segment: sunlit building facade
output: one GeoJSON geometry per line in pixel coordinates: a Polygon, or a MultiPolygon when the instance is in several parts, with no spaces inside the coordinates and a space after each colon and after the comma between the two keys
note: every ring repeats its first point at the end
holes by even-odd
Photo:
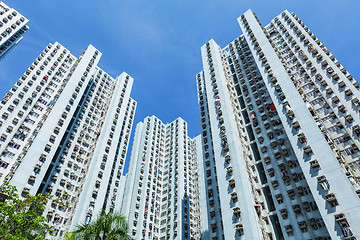
{"type": "Polygon", "coordinates": [[[23,37],[23,34],[30,28],[26,24],[28,23],[28,19],[27,19],[17,11],[14,9],[9,7],[4,3],[0,0],[0,62],[5,56],[5,55],[19,43],[23,37]]]}
{"type": "Polygon", "coordinates": [[[355,239],[360,237],[359,139],[360,134],[359,101],[359,85],[338,61],[294,13],[284,11],[264,28],[250,9],[238,19],[243,34],[222,49],[212,39],[201,47],[203,70],[197,75],[198,97],[200,110],[204,164],[201,173],[205,179],[204,188],[206,199],[199,204],[207,211],[207,227],[203,224],[202,232],[210,239],[355,239]]]}
{"type": "Polygon", "coordinates": [[[132,149],[128,172],[126,176],[126,181],[122,203],[121,211],[128,219],[131,233],[134,239],[156,239],[160,240],[171,239],[200,239],[200,217],[198,183],[198,172],[197,161],[196,142],[187,136],[187,124],[183,119],[179,118],[172,122],[167,124],[162,123],[157,117],[154,116],[145,118],[143,122],[138,123],[136,129],[132,149]]]}
{"type": "Polygon", "coordinates": [[[50,193],[56,198],[48,203],[44,214],[56,238],[60,238],[72,226],[79,223],[88,222],[103,209],[107,211],[115,208],[120,179],[122,175],[136,104],[130,97],[133,79],[125,73],[114,79],[97,66],[102,54],[90,44],[77,58],[66,49],[58,43],[48,45],[45,49],[4,97],[1,103],[0,114],[1,118],[0,149],[1,154],[0,171],[0,183],[9,182],[17,188],[23,197],[27,194],[50,193]]]}

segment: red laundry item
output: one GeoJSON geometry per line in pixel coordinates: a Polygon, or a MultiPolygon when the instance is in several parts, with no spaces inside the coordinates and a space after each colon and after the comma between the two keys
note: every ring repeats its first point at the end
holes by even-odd
{"type": "Polygon", "coordinates": [[[271,111],[275,111],[276,109],[274,104],[271,104],[270,107],[271,111]]]}

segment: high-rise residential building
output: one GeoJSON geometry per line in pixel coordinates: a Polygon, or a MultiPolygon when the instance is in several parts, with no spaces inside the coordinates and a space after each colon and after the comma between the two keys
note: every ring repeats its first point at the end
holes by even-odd
{"type": "Polygon", "coordinates": [[[359,85],[338,61],[294,13],[285,11],[263,27],[253,12],[249,10],[238,19],[243,34],[222,49],[212,39],[201,47],[203,70],[197,76],[199,105],[201,114],[202,138],[204,165],[199,174],[205,177],[205,186],[206,200],[199,203],[207,211],[207,225],[201,229],[208,234],[208,239],[360,239],[360,202],[359,167],[360,125],[359,111],[360,101],[359,85]]]}
{"type": "Polygon", "coordinates": [[[119,185],[123,170],[127,148],[136,106],[136,102],[130,98],[133,79],[125,73],[114,79],[97,66],[101,56],[100,52],[90,45],[76,58],[66,49],[58,43],[49,44],[1,101],[0,114],[1,118],[0,149],[0,183],[9,182],[16,187],[22,195],[44,193],[50,193],[55,196],[54,200],[48,202],[46,209],[43,214],[54,231],[54,235],[59,238],[76,223],[88,222],[103,209],[107,211],[116,207],[119,185]]]}
{"type": "Polygon", "coordinates": [[[198,183],[198,174],[196,145],[196,141],[191,139],[187,135],[187,124],[183,119],[179,118],[172,122],[167,124],[162,123],[157,117],[154,116],[150,117],[146,117],[143,122],[138,123],[136,128],[130,160],[122,202],[121,211],[128,219],[130,227],[130,234],[136,239],[156,239],[160,240],[169,239],[200,239],[200,217],[198,183]]]}
{"type": "Polygon", "coordinates": [[[4,3],[0,0],[0,60],[2,60],[8,52],[12,49],[20,42],[23,37],[21,36],[30,28],[26,24],[28,23],[28,19],[27,19],[22,15],[14,9],[9,7],[4,3]]]}

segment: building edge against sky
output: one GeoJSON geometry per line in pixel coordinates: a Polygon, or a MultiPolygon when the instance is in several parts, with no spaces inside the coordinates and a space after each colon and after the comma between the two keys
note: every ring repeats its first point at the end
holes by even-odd
{"type": "Polygon", "coordinates": [[[202,136],[205,166],[204,167],[208,216],[209,239],[263,239],[268,238],[285,239],[355,239],[360,236],[359,229],[360,194],[358,158],[359,154],[359,85],[346,70],[295,14],[285,11],[272,20],[266,27],[262,26],[253,12],[249,10],[237,20],[244,34],[222,49],[212,39],[201,48],[204,70],[197,75],[198,94],[202,128],[202,136]]]}
{"type": "Polygon", "coordinates": [[[126,176],[126,181],[121,209],[120,211],[127,217],[130,227],[131,235],[136,239],[200,239],[200,213],[198,185],[198,165],[196,141],[187,137],[187,124],[183,119],[179,118],[170,123],[165,124],[153,115],[152,117],[146,117],[143,122],[138,123],[136,128],[129,166],[129,170],[126,176]]]}
{"type": "Polygon", "coordinates": [[[166,125],[153,115],[137,125],[132,148],[128,174],[122,176],[137,102],[130,97],[133,80],[126,72],[114,79],[97,66],[102,53],[90,45],[77,58],[59,43],[49,44],[1,101],[0,114],[0,182],[8,181],[19,189],[21,194],[51,193],[69,204],[68,208],[55,201],[48,202],[44,215],[58,238],[79,223],[89,222],[97,216],[102,209],[121,211],[128,219],[132,235],[137,239],[201,239],[296,239],[356,239],[360,237],[360,205],[359,162],[360,150],[359,85],[347,71],[295,14],[284,11],[264,27],[250,10],[237,19],[244,33],[222,49],[212,39],[201,47],[203,69],[196,77],[201,126],[201,135],[191,139],[187,136],[187,124],[181,117],[166,125]]]}
{"type": "Polygon", "coordinates": [[[22,15],[14,9],[7,6],[4,2],[0,1],[0,61],[20,42],[23,37],[21,36],[30,28],[26,24],[28,23],[28,19],[27,19],[22,15]]]}
{"type": "Polygon", "coordinates": [[[66,49],[58,43],[48,45],[5,96],[1,102],[0,114],[1,118],[1,143],[0,147],[1,155],[0,179],[1,183],[6,181],[17,187],[22,196],[28,194],[49,193],[68,204],[68,207],[54,200],[48,202],[44,214],[56,237],[61,237],[72,226],[85,221],[89,221],[103,209],[107,211],[116,207],[120,181],[122,177],[126,154],[136,107],[136,103],[130,96],[133,80],[128,74],[123,73],[115,79],[110,76],[97,66],[101,56],[99,51],[90,45],[76,58],[66,49]]]}

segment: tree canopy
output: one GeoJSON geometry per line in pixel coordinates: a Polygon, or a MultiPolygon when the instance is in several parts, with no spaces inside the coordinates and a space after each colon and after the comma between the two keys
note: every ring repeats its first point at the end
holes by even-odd
{"type": "Polygon", "coordinates": [[[22,198],[18,194],[17,189],[13,186],[8,185],[10,184],[5,184],[0,189],[0,193],[4,198],[0,203],[0,239],[22,240],[33,239],[44,239],[45,235],[50,229],[46,223],[46,219],[42,215],[47,202],[51,197],[51,196],[47,194],[46,195],[40,194],[33,196],[28,194],[22,198]]]}
{"type": "Polygon", "coordinates": [[[77,226],[73,232],[68,233],[66,239],[69,240],[80,240],[84,239],[89,240],[128,240],[132,239],[128,233],[129,231],[129,227],[126,218],[119,213],[113,212],[106,213],[105,211],[102,211],[97,218],[89,223],[85,223],[77,226]]]}

